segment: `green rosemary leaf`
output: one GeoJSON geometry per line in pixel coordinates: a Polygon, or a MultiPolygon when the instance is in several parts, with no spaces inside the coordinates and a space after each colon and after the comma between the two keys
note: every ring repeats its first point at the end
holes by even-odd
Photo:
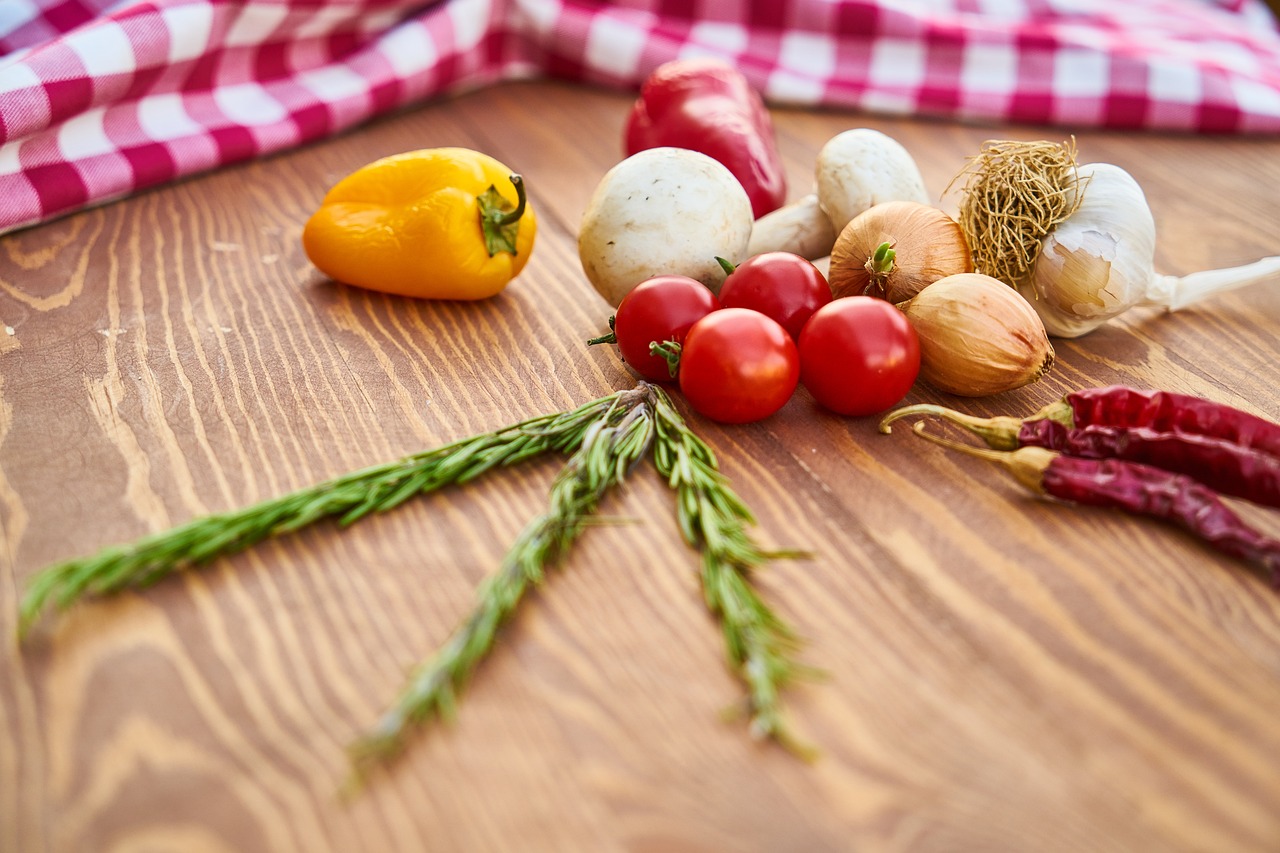
{"type": "Polygon", "coordinates": [[[545,568],[561,557],[585,527],[602,497],[648,452],[655,432],[652,407],[646,398],[631,397],[584,429],[581,444],[551,485],[548,510],[523,529],[496,572],[481,583],[473,609],[435,655],[414,671],[383,717],[351,747],[357,773],[373,763],[393,756],[402,748],[411,724],[438,718],[447,719],[452,712],[456,696],[491,649],[500,626],[514,613],[528,589],[542,581],[545,568]]]}
{"type": "Polygon", "coordinates": [[[372,512],[383,512],[418,494],[468,481],[494,468],[509,465],[549,451],[569,452],[581,445],[586,429],[604,417],[615,421],[650,395],[645,382],[634,389],[608,395],[566,412],[541,416],[388,463],[362,470],[238,510],[197,518],[168,530],[144,536],[131,544],[111,546],[89,557],[72,560],[43,569],[28,582],[19,608],[19,636],[26,634],[49,604],[63,610],[85,595],[105,595],[150,584],[176,571],[197,566],[328,517],[347,525],[372,512]]]}
{"type": "Polygon", "coordinates": [[[706,605],[720,622],[728,661],[747,689],[746,705],[753,735],[770,738],[805,758],[814,753],[791,733],[783,712],[781,691],[797,678],[813,676],[816,672],[798,661],[799,640],[791,628],[776,615],[751,585],[750,570],[781,554],[763,551],[753,542],[746,526],[754,522],[740,498],[732,491],[717,466],[713,452],[687,426],[661,389],[653,388],[656,402],[655,463],[676,493],[677,521],[686,541],[701,552],[701,581],[706,605]]]}

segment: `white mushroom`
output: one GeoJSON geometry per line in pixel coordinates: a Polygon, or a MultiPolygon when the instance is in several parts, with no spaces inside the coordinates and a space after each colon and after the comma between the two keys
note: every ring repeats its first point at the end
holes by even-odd
{"type": "Polygon", "coordinates": [[[888,201],[912,201],[928,205],[930,198],[918,167],[911,155],[900,143],[883,133],[869,128],[857,128],[842,132],[828,141],[819,152],[815,168],[815,193],[762,217],[754,223],[746,257],[769,251],[788,251],[815,260],[829,255],[837,236],[849,221],[874,205],[888,201]]]}
{"type": "Polygon", "coordinates": [[[726,275],[716,257],[738,260],[744,258],[753,223],[751,203],[740,183],[725,166],[705,154],[680,148],[662,147],[638,152],[615,165],[600,181],[581,220],[578,245],[583,270],[595,289],[614,307],[638,283],[659,274],[678,274],[697,279],[717,293],[726,275]]]}

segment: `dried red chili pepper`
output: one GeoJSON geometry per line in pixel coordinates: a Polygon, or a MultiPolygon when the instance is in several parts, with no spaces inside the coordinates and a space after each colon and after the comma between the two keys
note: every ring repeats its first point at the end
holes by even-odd
{"type": "Polygon", "coordinates": [[[1213,437],[1280,457],[1280,425],[1230,406],[1190,395],[1162,391],[1137,389],[1116,385],[1076,391],[1043,409],[1032,418],[1056,419],[1069,427],[1104,425],[1123,427],[1146,427],[1162,432],[1177,432],[1213,437]]]}
{"type": "Polygon", "coordinates": [[[777,148],[772,121],[762,98],[740,71],[722,60],[704,57],[669,61],[657,67],[645,81],[625,124],[624,145],[627,156],[642,150],[659,147],[675,147],[699,151],[722,163],[744,186],[756,218],[780,207],[786,200],[785,170],[777,148]]]}
{"type": "Polygon", "coordinates": [[[1037,493],[1073,503],[1113,509],[1154,518],[1180,526],[1220,552],[1268,571],[1271,583],[1280,587],[1280,541],[1252,528],[1221,500],[1215,491],[1189,477],[1144,464],[1115,459],[1081,459],[1039,447],[1028,446],[1011,451],[999,451],[958,444],[927,433],[920,422],[915,427],[916,433],[937,443],[1002,464],[1023,485],[1037,493]]]}
{"type": "Polygon", "coordinates": [[[992,449],[1009,450],[1031,446],[1049,449],[1075,457],[1091,459],[1112,458],[1141,463],[1189,476],[1217,492],[1272,507],[1280,507],[1280,457],[1212,436],[1140,427],[1128,427],[1099,424],[1070,428],[1061,421],[1049,418],[1020,420],[1006,417],[978,418],[940,406],[921,404],[898,409],[882,419],[881,430],[888,432],[890,423],[903,417],[934,414],[981,437],[992,449]]]}

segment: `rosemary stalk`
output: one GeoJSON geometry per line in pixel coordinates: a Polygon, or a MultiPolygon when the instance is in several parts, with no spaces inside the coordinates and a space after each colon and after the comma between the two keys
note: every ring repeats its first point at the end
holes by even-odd
{"type": "Polygon", "coordinates": [[[544,569],[562,555],[579,535],[605,493],[616,484],[649,452],[655,430],[652,409],[645,398],[632,397],[618,403],[627,412],[619,421],[604,417],[587,427],[580,446],[551,485],[548,510],[525,527],[496,571],[479,586],[475,607],[433,657],[418,667],[381,719],[351,748],[357,770],[398,753],[413,724],[453,716],[458,692],[493,645],[498,629],[516,609],[529,587],[543,581],[544,569]]]}
{"type": "Polygon", "coordinates": [[[417,495],[474,479],[496,467],[509,466],[549,451],[570,452],[579,447],[590,429],[603,420],[614,423],[649,395],[648,386],[642,382],[635,389],[617,392],[565,412],[541,416],[331,480],[238,510],[205,516],[126,544],[108,547],[94,555],[54,565],[30,579],[20,605],[18,635],[25,635],[49,604],[63,610],[83,596],[104,595],[149,584],[174,572],[243,550],[265,539],[297,530],[320,520],[335,517],[344,527],[369,514],[388,510],[417,495]]]}
{"type": "Polygon", "coordinates": [[[710,448],[690,430],[665,393],[655,387],[655,425],[654,458],[657,469],[676,493],[677,519],[684,539],[701,552],[701,583],[708,608],[719,619],[730,665],[747,687],[746,704],[753,736],[772,739],[801,756],[811,757],[814,750],[794,736],[785,720],[781,698],[783,689],[798,678],[816,676],[816,671],[798,661],[799,636],[773,612],[751,584],[750,572],[773,558],[804,556],[795,552],[765,552],[751,539],[747,526],[755,523],[751,512],[728,485],[710,448]]]}

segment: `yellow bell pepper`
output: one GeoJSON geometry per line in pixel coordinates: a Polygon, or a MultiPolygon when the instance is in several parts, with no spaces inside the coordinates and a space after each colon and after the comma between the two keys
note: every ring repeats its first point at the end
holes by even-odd
{"type": "Polygon", "coordinates": [[[437,148],[409,152],[380,159],[361,168],[335,184],[303,229],[304,252],[318,269],[335,280],[368,289],[411,297],[462,300],[484,299],[499,293],[523,268],[533,248],[537,220],[526,196],[522,179],[491,156],[464,148],[437,148]]]}

